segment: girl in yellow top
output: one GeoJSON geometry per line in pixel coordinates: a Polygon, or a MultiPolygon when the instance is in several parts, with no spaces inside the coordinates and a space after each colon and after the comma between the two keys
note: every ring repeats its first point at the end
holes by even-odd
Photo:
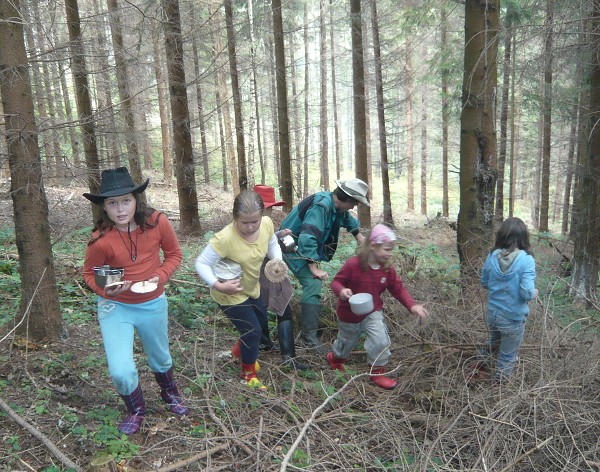
{"type": "Polygon", "coordinates": [[[260,298],[259,276],[262,263],[265,256],[271,259],[282,259],[282,254],[274,230],[273,222],[270,218],[263,216],[264,202],[258,194],[250,190],[244,190],[235,198],[233,206],[233,221],[213,237],[196,260],[195,267],[200,277],[209,285],[211,294],[225,315],[229,318],[240,333],[240,342],[242,367],[241,378],[253,387],[265,388],[256,377],[256,365],[263,328],[267,326],[267,315],[266,308],[260,298]],[[241,279],[221,281],[213,274],[213,266],[222,258],[227,258],[239,263],[243,271],[241,279]]]}

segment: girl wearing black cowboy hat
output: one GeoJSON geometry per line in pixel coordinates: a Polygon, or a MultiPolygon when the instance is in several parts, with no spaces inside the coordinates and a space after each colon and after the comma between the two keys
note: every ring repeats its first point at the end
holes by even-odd
{"type": "Polygon", "coordinates": [[[118,427],[121,432],[129,435],[139,430],[145,411],[145,405],[133,354],[134,331],[137,330],[150,366],[161,389],[161,396],[174,414],[185,415],[189,411],[183,404],[173,377],[172,358],[169,350],[168,331],[168,305],[164,290],[164,285],[182,262],[182,252],[173,228],[165,215],[147,206],[139,196],[149,184],[149,179],[139,185],[135,184],[126,167],[102,171],[99,194],[83,193],[86,198],[100,207],[100,217],[95,226],[86,251],[84,266],[84,278],[86,283],[98,296],[98,317],[111,378],[118,392],[127,406],[128,414],[118,427]],[[107,285],[103,284],[101,278],[96,279],[96,272],[101,272],[107,267],[124,269],[123,280],[107,285]]]}

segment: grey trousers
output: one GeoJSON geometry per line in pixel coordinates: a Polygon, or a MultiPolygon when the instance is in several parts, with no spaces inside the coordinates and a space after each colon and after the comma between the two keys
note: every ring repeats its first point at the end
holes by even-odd
{"type": "Polygon", "coordinates": [[[348,323],[338,320],[338,332],[337,337],[332,346],[333,354],[340,359],[346,359],[358,342],[362,333],[366,333],[366,339],[364,346],[367,353],[367,360],[368,364],[376,366],[382,366],[386,365],[391,354],[389,347],[391,343],[383,315],[382,311],[377,311],[370,314],[359,323],[348,323]]]}

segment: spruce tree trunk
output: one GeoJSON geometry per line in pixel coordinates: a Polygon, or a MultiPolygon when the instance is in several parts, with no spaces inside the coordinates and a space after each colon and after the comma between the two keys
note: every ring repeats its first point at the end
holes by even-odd
{"type": "Polygon", "coordinates": [[[330,56],[331,67],[332,95],[333,122],[334,130],[334,157],[336,172],[336,179],[340,180],[341,174],[340,137],[337,96],[336,72],[335,53],[334,28],[333,0],[329,0],[329,12],[330,26],[329,30],[330,56]]]}
{"type": "Polygon", "coordinates": [[[600,259],[600,239],[598,235],[600,231],[600,128],[598,124],[600,120],[600,59],[598,55],[600,48],[600,4],[594,1],[592,17],[590,21],[590,33],[591,49],[594,53],[589,55],[590,59],[589,92],[589,107],[582,119],[586,119],[587,138],[585,152],[580,160],[581,172],[581,181],[579,187],[579,212],[575,231],[573,260],[574,264],[573,277],[571,288],[571,294],[574,298],[574,304],[598,307],[597,290],[600,259]]]}
{"type": "Polygon", "coordinates": [[[152,28],[153,56],[154,59],[153,66],[156,79],[161,135],[162,161],[163,177],[166,182],[171,182],[173,175],[173,161],[171,153],[171,138],[169,118],[168,93],[167,80],[163,68],[163,55],[161,54],[160,39],[160,30],[157,26],[152,28]]]}
{"type": "Polygon", "coordinates": [[[544,51],[544,85],[543,108],[543,128],[541,182],[541,194],[539,218],[539,230],[543,232],[549,231],[548,221],[549,213],[550,168],[551,150],[552,106],[553,70],[553,0],[546,0],[546,18],[545,33],[546,37],[544,51]]]}
{"type": "Polygon", "coordinates": [[[289,124],[286,69],[283,24],[281,6],[281,0],[272,0],[274,41],[276,70],[277,100],[279,139],[281,173],[280,182],[280,195],[285,202],[284,211],[291,211],[294,202],[293,197],[291,164],[289,124]]]}
{"type": "MultiPolygon", "coordinates": [[[[448,88],[449,82],[449,70],[448,66],[444,66],[441,71],[441,89],[442,111],[442,217],[449,218],[449,202],[448,159],[448,154],[449,106],[448,88]]],[[[446,8],[442,5],[441,16],[440,47],[443,51],[446,46],[448,26],[447,12],[446,8]]]]}
{"type": "Polygon", "coordinates": [[[48,217],[48,205],[45,193],[38,144],[38,136],[24,40],[24,34],[18,0],[0,3],[0,85],[5,123],[6,139],[11,180],[10,192],[13,203],[16,242],[19,258],[19,271],[21,279],[21,299],[15,322],[18,326],[17,333],[26,335],[34,341],[55,340],[61,336],[63,330],[50,236],[48,217]]]}
{"type": "Polygon", "coordinates": [[[376,0],[371,0],[371,18],[373,34],[373,43],[376,86],[377,110],[379,130],[379,141],[381,165],[383,205],[383,221],[394,227],[389,177],[389,163],[387,149],[387,136],[385,118],[385,110],[383,90],[383,79],[381,63],[381,48],[380,43],[378,18],[376,0]]]}
{"type": "Polygon", "coordinates": [[[407,170],[407,211],[413,212],[415,208],[414,197],[414,133],[413,110],[413,98],[414,92],[412,62],[412,42],[408,38],[406,48],[406,83],[405,87],[406,91],[406,118],[407,140],[406,152],[407,170]]]}
{"type": "Polygon", "coordinates": [[[238,177],[240,190],[244,190],[248,188],[248,176],[245,149],[243,120],[242,117],[242,109],[237,64],[236,39],[233,21],[232,0],[224,0],[226,25],[228,42],[228,49],[230,73],[234,110],[234,117],[236,133],[236,137],[238,166],[238,177]]]}
{"type": "MultiPolygon", "coordinates": [[[[362,33],[361,4],[361,0],[351,0],[351,26],[352,48],[353,90],[354,118],[354,135],[355,151],[356,177],[369,184],[367,150],[366,123],[365,88],[364,67],[362,33]]],[[[360,222],[363,227],[371,227],[371,219],[370,208],[363,205],[358,205],[358,215],[360,222]]]]}
{"type": "Polygon", "coordinates": [[[180,218],[180,231],[186,235],[195,235],[201,232],[198,208],[198,201],[196,187],[195,164],[193,159],[189,112],[184,63],[179,4],[179,0],[161,0],[161,4],[166,16],[165,27],[165,48],[167,60],[168,79],[170,93],[171,113],[173,124],[173,136],[175,168],[178,194],[180,218]]]}
{"type": "Polygon", "coordinates": [[[494,121],[495,94],[497,83],[496,63],[497,59],[499,16],[499,0],[491,0],[483,3],[478,0],[467,0],[465,4],[465,45],[461,124],[460,155],[460,209],[458,217],[457,246],[460,262],[463,287],[477,285],[479,272],[487,249],[491,246],[493,239],[494,197],[496,182],[496,135],[494,121]]]}
{"type": "MultiPolygon", "coordinates": [[[[96,130],[91,101],[83,43],[81,32],[80,19],[77,0],[65,0],[67,23],[69,33],[72,71],[75,90],[75,95],[85,155],[86,165],[88,173],[88,185],[91,194],[98,194],[100,179],[100,174],[96,136],[96,130]]],[[[99,206],[90,203],[94,222],[99,218],[99,206]]]]}
{"type": "Polygon", "coordinates": [[[326,18],[325,0],[320,0],[320,13],[319,17],[320,21],[319,31],[320,33],[320,58],[319,62],[320,80],[320,103],[319,112],[320,134],[320,161],[321,185],[322,189],[327,191],[330,189],[329,182],[329,157],[328,152],[329,148],[328,135],[328,105],[327,84],[328,80],[327,71],[327,39],[325,22],[326,18]]]}

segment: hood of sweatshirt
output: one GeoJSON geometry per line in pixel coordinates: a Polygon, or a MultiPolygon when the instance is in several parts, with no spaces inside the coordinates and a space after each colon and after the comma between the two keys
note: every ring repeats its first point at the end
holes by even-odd
{"type": "Polygon", "coordinates": [[[507,273],[514,261],[521,251],[521,250],[517,248],[511,249],[504,249],[499,251],[497,255],[498,260],[499,268],[502,273],[507,273]]]}

